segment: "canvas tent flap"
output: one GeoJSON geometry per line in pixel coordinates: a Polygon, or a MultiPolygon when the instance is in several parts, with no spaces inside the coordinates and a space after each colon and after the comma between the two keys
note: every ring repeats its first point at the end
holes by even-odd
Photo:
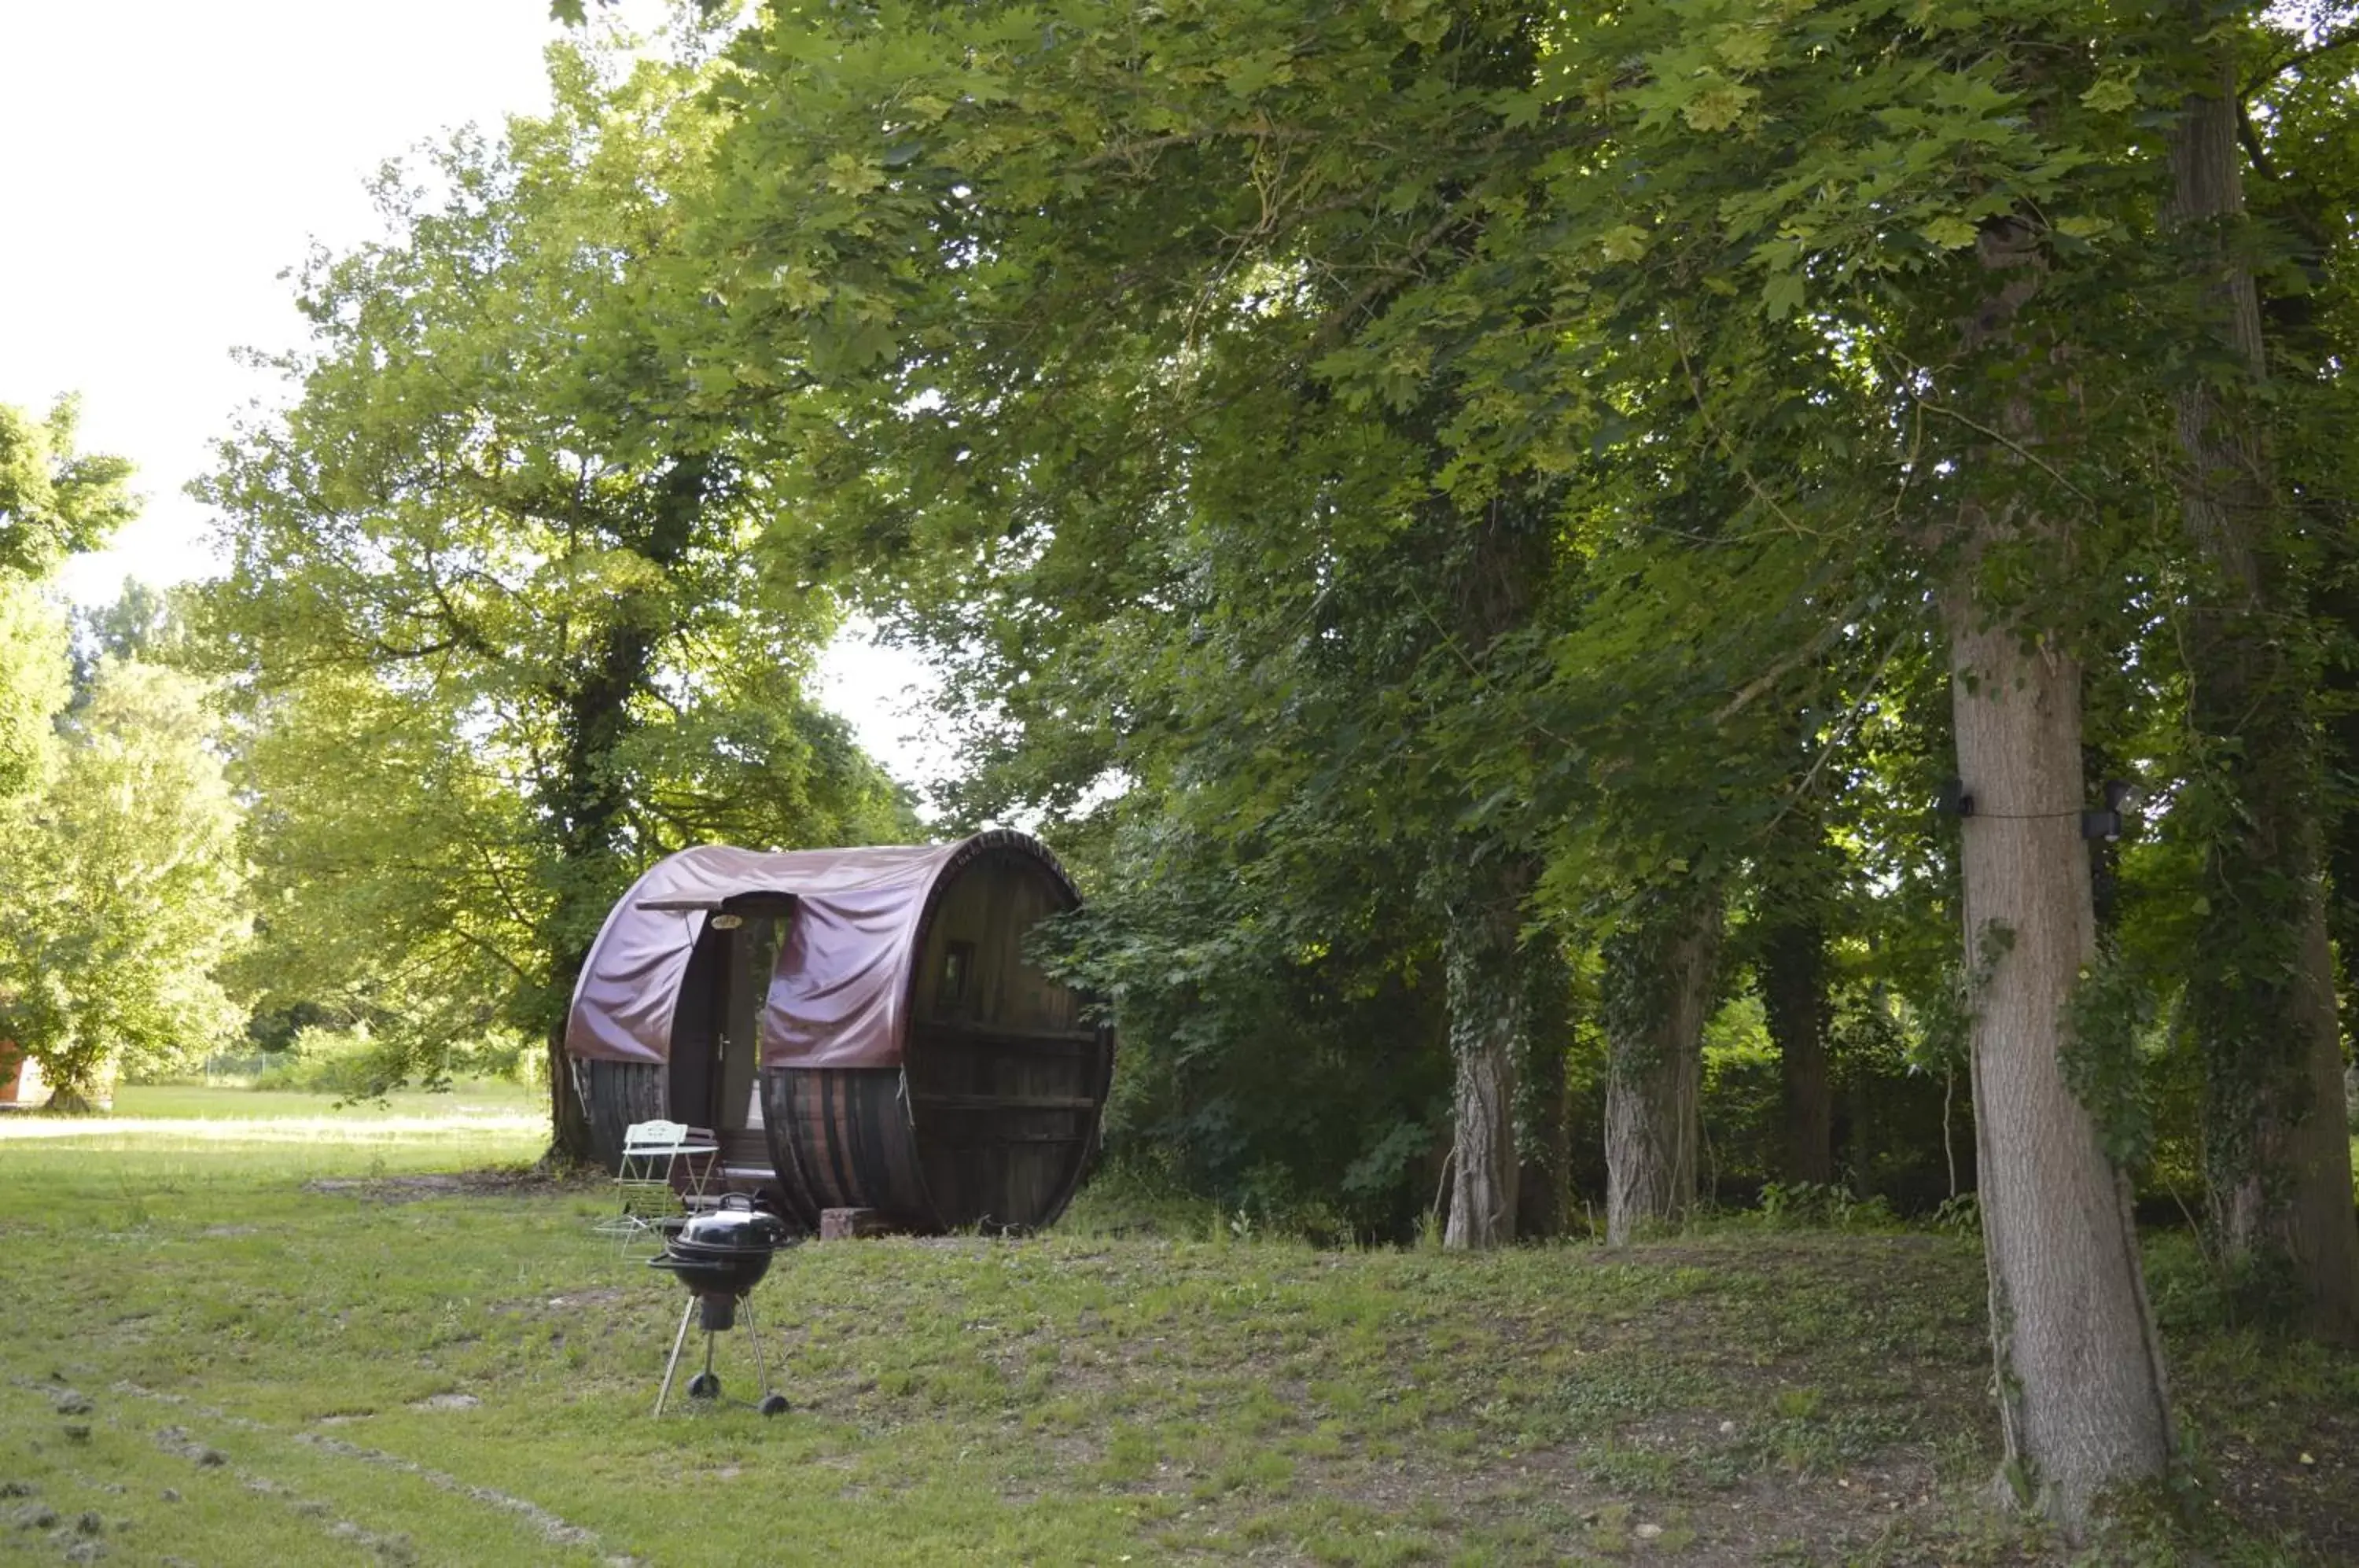
{"type": "MultiPolygon", "coordinates": [[[[951,845],[899,866],[877,865],[868,879],[797,892],[797,907],[777,961],[761,1029],[760,1057],[764,1067],[893,1067],[901,1062],[904,1017],[916,935],[930,891],[957,846],[951,845]]],[[[875,855],[907,852],[869,851],[875,855]]]]}
{"type": "Polygon", "coordinates": [[[565,1049],[570,1055],[589,1060],[659,1062],[669,1059],[669,1042],[681,981],[705,917],[701,912],[642,910],[625,920],[625,904],[611,914],[579,982],[568,1024],[565,1049]]]}
{"type": "Polygon", "coordinates": [[[707,845],[671,855],[646,872],[610,912],[578,980],[564,1043],[569,1055],[590,1060],[653,1062],[668,1062],[679,992],[708,914],[739,897],[788,895],[798,900],[764,1022],[764,1056],[781,1045],[789,1052],[823,1041],[830,1065],[889,1065],[898,1060],[898,1029],[908,961],[908,946],[935,878],[962,844],[767,853],[707,845]]]}

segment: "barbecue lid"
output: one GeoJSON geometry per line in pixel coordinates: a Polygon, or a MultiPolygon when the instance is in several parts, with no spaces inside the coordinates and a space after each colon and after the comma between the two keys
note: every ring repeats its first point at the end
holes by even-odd
{"type": "Polygon", "coordinates": [[[755,1209],[751,1198],[740,1192],[724,1195],[721,1206],[689,1216],[681,1225],[675,1240],[690,1247],[713,1250],[766,1251],[789,1245],[797,1236],[782,1217],[755,1209]]]}

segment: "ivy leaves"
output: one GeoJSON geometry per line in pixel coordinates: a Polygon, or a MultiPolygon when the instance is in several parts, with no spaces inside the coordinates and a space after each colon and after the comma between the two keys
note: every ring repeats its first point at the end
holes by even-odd
{"type": "Polygon", "coordinates": [[[2082,968],[2066,1007],[2065,1043],[2058,1060],[2069,1089],[2090,1115],[2109,1160],[2125,1171],[2141,1171],[2154,1152],[2157,1117],[2155,1084],[2147,1065],[2158,1007],[2153,980],[2114,942],[2103,942],[2096,961],[2082,968]]]}

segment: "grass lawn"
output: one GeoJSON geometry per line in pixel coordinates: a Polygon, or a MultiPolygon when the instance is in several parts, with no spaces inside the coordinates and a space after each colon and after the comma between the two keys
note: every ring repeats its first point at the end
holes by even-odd
{"type": "Polygon", "coordinates": [[[403,1090],[380,1100],[339,1105],[332,1096],[316,1093],[190,1084],[126,1084],[117,1087],[113,1119],[204,1119],[243,1123],[255,1120],[326,1119],[355,1125],[401,1117],[421,1117],[439,1121],[488,1117],[522,1117],[545,1126],[547,1088],[495,1080],[460,1083],[444,1091],[403,1090]]]}
{"type": "MultiPolygon", "coordinates": [[[[606,1203],[599,1189],[431,1174],[529,1159],[539,1135],[516,1108],[426,1121],[411,1107],[266,1117],[226,1131],[130,1093],[137,1128],[37,1137],[0,1120],[0,1560],[200,1563],[1966,1563],[2067,1561],[2071,1553],[1992,1519],[1976,1503],[1995,1462],[1978,1257],[1940,1236],[1718,1232],[1616,1253],[1573,1246],[1472,1258],[1144,1235],[1087,1201],[1060,1233],[1038,1239],[813,1244],[783,1257],[754,1300],[795,1408],[769,1420],[734,1401],[755,1386],[741,1334],[722,1347],[729,1404],[648,1417],[681,1293],[589,1232],[606,1203]]],[[[2162,1247],[2154,1271],[2199,1480],[2110,1534],[2087,1561],[2359,1562],[2359,1360],[2194,1325],[2200,1272],[2186,1249],[2162,1247]]]]}

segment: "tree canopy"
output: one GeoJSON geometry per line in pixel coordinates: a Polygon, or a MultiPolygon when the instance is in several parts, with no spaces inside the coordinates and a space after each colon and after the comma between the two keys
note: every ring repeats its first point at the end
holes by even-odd
{"type": "Polygon", "coordinates": [[[115,1070],[186,1065],[228,1040],[245,1019],[215,972],[244,939],[237,808],[210,739],[204,683],[162,666],[110,662],[101,668],[88,707],[77,717],[50,786],[24,821],[13,827],[0,867],[0,906],[11,910],[12,935],[0,948],[0,1031],[36,1058],[62,1105],[87,1103],[115,1070]]]}
{"type": "Polygon", "coordinates": [[[215,659],[239,680],[247,734],[242,776],[265,799],[253,827],[274,1003],[328,1002],[407,1046],[388,1062],[434,1071],[439,1050],[492,1028],[559,1030],[576,970],[614,896],[658,854],[709,838],[781,846],[901,837],[908,811],[895,789],[803,691],[814,650],[835,624],[828,594],[763,568],[753,549],[782,501],[734,425],[698,410],[697,370],[674,352],[685,305],[664,286],[713,121],[694,99],[695,68],[558,51],[552,116],[515,120],[497,142],[469,132],[377,180],[387,239],[309,268],[302,300],[314,344],[281,363],[297,399],[230,441],[203,495],[223,514],[232,569],[205,604],[215,659]]]}
{"type": "Polygon", "coordinates": [[[132,465],[121,457],[77,453],[75,438],[78,412],[74,399],[60,398],[45,418],[38,419],[16,408],[0,404],[0,572],[32,578],[43,577],[71,553],[98,548],[117,526],[135,514],[136,504],[125,488],[132,465]]]}
{"type": "Polygon", "coordinates": [[[824,526],[782,549],[851,572],[943,659],[975,735],[967,803],[1090,815],[1115,896],[1075,950],[1179,1064],[1205,1052],[1204,975],[1314,976],[1383,909],[1381,973],[1440,975],[1453,1067],[1451,1239],[1499,1240],[1501,1108],[1513,1093],[1523,985],[1551,943],[1601,944],[1611,1181],[1638,1219],[1678,1213],[1695,1189],[1694,1066],[1723,900],[1743,884],[1777,908],[1853,861],[1925,1018],[1969,1045],[2009,1450],[2048,1503],[2076,1519],[2105,1486],[2161,1468],[2172,1440],[2118,1183],[2153,1156],[2147,989],[2186,974],[2213,1218],[2231,1252],[2294,1280],[2320,1333],[2359,1331],[2359,1272],[2339,1099],[2316,850],[2332,822],[2304,674],[2348,635],[2325,605],[2347,516],[2307,456],[2350,422],[2332,327],[2352,234],[2256,213],[2238,181],[2343,158],[2308,105],[2349,103],[2347,16],[2049,4],[1776,7],[1669,0],[1586,16],[1508,6],[1177,6],[1147,15],[1080,1],[1055,6],[777,6],[739,38],[715,96],[730,115],[704,234],[730,391],[803,475],[824,526]],[[2168,801],[2167,854],[2088,853],[2109,774],[2168,801]],[[2200,878],[2199,920],[2169,920],[2149,879],[2175,866],[2200,878]],[[2123,1258],[2069,1309],[2040,1282],[2088,1258],[2123,1258]],[[2065,1319],[2103,1322],[2095,1361],[2059,1339],[2065,1319]],[[1174,951],[1152,907],[1212,929],[1174,951]],[[1922,931],[1963,935],[1930,974],[1922,931]]]}

